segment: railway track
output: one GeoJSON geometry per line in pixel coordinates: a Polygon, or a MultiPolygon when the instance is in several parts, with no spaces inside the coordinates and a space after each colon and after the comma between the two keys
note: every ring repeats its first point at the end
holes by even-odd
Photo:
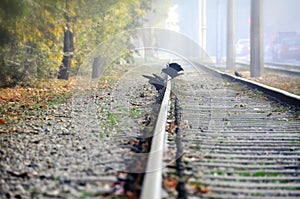
{"type": "Polygon", "coordinates": [[[185,71],[184,75],[169,80],[165,89],[168,93],[159,95],[142,75],[160,74],[162,64],[147,66],[143,65],[126,70],[115,89],[106,88],[95,92],[80,93],[68,104],[62,105],[47,123],[36,123],[27,121],[23,125],[36,127],[35,133],[19,133],[1,135],[0,196],[6,198],[96,198],[101,196],[111,198],[125,197],[130,198],[294,198],[300,198],[300,153],[300,123],[295,118],[296,114],[292,106],[281,104],[269,99],[262,91],[254,90],[242,85],[235,79],[226,78],[221,74],[214,73],[199,65],[179,60],[185,71]],[[159,111],[164,113],[156,117],[159,111]]]}
{"type": "MultiPolygon", "coordinates": [[[[163,135],[161,127],[158,132],[163,137],[152,136],[160,141],[159,149],[152,143],[150,155],[142,190],[141,198],[276,198],[300,198],[300,122],[295,119],[296,114],[291,106],[278,103],[268,99],[268,95],[256,90],[251,90],[247,87],[225,79],[220,75],[212,74],[202,67],[191,64],[184,63],[185,74],[172,81],[172,93],[176,98],[176,108],[181,122],[171,131],[163,135]],[[151,159],[155,156],[161,159],[164,153],[164,164],[151,159]],[[180,136],[176,138],[177,132],[180,136]],[[166,165],[160,169],[161,165],[166,165]],[[176,139],[171,138],[175,135],[176,139]],[[158,151],[162,152],[159,156],[158,151]]],[[[164,107],[169,103],[164,103],[163,113],[169,108],[164,107]]],[[[164,96],[169,97],[169,93],[164,96]]],[[[169,118],[168,123],[172,123],[169,118]]]]}

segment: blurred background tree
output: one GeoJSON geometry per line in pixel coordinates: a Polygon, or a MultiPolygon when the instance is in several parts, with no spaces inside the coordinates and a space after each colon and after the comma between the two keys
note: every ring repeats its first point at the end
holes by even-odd
{"type": "MultiPolygon", "coordinates": [[[[22,86],[29,85],[40,79],[56,78],[64,56],[64,31],[67,26],[72,30],[74,41],[74,54],[72,57],[72,64],[68,70],[71,75],[77,71],[78,67],[92,50],[101,43],[119,32],[131,30],[138,27],[141,27],[144,22],[144,17],[149,10],[151,5],[151,1],[145,0],[114,0],[110,1],[104,0],[53,0],[49,1],[41,0],[1,0],[0,5],[0,87],[21,85],[22,86]],[[65,6],[67,1],[68,7],[65,6]]],[[[118,49],[124,51],[118,53],[131,56],[127,46],[123,46],[118,49]]],[[[131,45],[129,41],[124,44],[131,45]]]]}

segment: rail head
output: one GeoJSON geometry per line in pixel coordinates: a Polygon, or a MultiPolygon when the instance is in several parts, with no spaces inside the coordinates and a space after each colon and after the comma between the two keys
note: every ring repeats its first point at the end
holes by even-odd
{"type": "Polygon", "coordinates": [[[159,112],[153,135],[150,153],[149,152],[148,160],[145,173],[143,184],[141,195],[140,199],[160,199],[162,194],[162,179],[163,159],[163,155],[165,143],[165,137],[166,133],[165,130],[167,118],[168,108],[169,110],[169,104],[171,89],[171,82],[169,78],[167,80],[165,92],[159,112]]]}
{"type": "Polygon", "coordinates": [[[219,70],[213,68],[206,64],[199,63],[197,62],[193,62],[197,65],[205,70],[217,75],[220,75],[225,78],[230,80],[239,82],[250,87],[261,91],[268,95],[269,97],[275,101],[279,101],[282,102],[299,107],[300,101],[300,96],[290,93],[286,91],[256,82],[242,77],[238,77],[226,72],[223,72],[219,70]]]}

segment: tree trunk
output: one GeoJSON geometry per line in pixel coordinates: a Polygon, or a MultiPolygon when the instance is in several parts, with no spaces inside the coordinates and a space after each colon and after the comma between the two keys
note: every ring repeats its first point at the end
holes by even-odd
{"type": "Polygon", "coordinates": [[[62,64],[60,67],[59,73],[58,75],[58,79],[63,79],[68,80],[69,76],[69,70],[71,66],[71,62],[73,55],[74,48],[73,37],[73,33],[71,29],[67,26],[65,27],[64,36],[64,54],[62,62],[62,64]]]}
{"type": "Polygon", "coordinates": [[[92,72],[92,79],[95,79],[100,77],[100,69],[101,57],[99,56],[95,58],[94,57],[92,72]]]}
{"type": "Polygon", "coordinates": [[[68,80],[69,76],[69,72],[71,65],[71,61],[73,56],[74,48],[73,33],[70,27],[69,26],[71,19],[70,21],[69,4],[69,0],[66,0],[66,10],[64,14],[64,16],[66,20],[66,25],[64,31],[64,50],[63,48],[64,54],[61,67],[60,68],[58,76],[58,79],[63,79],[68,80]]]}

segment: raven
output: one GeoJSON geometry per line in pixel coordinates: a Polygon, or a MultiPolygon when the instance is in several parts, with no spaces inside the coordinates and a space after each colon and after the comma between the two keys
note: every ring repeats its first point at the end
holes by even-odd
{"type": "Polygon", "coordinates": [[[167,64],[167,68],[162,69],[162,72],[170,76],[171,78],[172,79],[182,74],[183,74],[184,69],[177,63],[169,63],[171,64],[167,64]]]}
{"type": "Polygon", "coordinates": [[[182,66],[177,63],[171,63],[169,64],[168,65],[168,66],[178,71],[178,72],[183,71],[185,70],[181,67],[182,66]]]}
{"type": "Polygon", "coordinates": [[[235,76],[239,77],[243,77],[243,75],[237,71],[234,72],[235,76]]]}

